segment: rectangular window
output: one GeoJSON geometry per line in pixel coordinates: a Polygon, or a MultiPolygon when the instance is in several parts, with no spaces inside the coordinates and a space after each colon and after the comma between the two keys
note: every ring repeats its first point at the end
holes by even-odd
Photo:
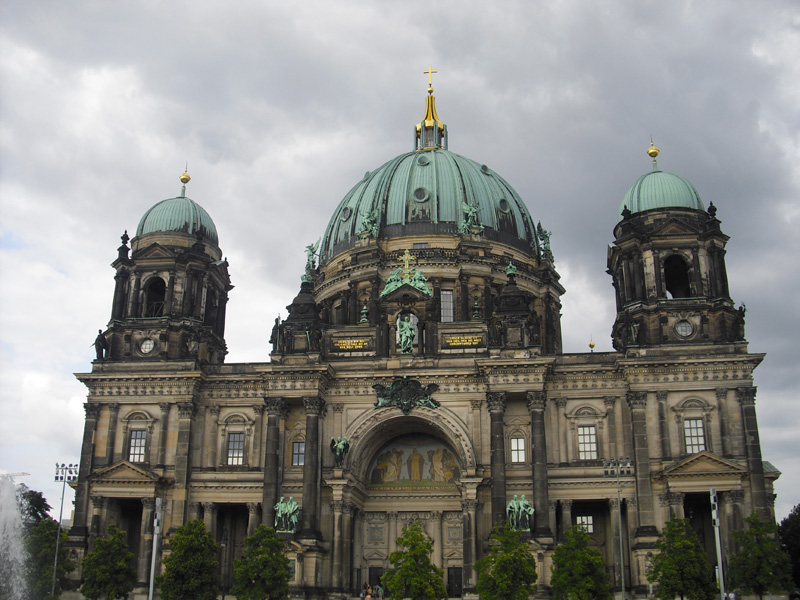
{"type": "Polygon", "coordinates": [[[412,244],[412,249],[425,249],[429,248],[429,243],[425,242],[417,242],[412,244]]]}
{"type": "Polygon", "coordinates": [[[441,322],[454,322],[453,290],[441,290],[441,322]]]}
{"type": "Polygon", "coordinates": [[[242,432],[228,433],[227,458],[227,465],[239,466],[244,464],[244,450],[245,434],[242,432]]]}
{"type": "Polygon", "coordinates": [[[689,455],[706,450],[703,421],[700,417],[696,419],[684,419],[684,428],[686,451],[689,455]]]}
{"type": "Polygon", "coordinates": [[[589,515],[577,515],[576,518],[576,525],[584,529],[585,533],[593,533],[593,516],[589,515]]]}
{"type": "Polygon", "coordinates": [[[590,460],[598,458],[596,429],[594,425],[589,426],[578,426],[578,458],[581,460],[590,460]]]}
{"type": "Polygon", "coordinates": [[[135,463],[141,463],[145,461],[146,430],[130,430],[128,461],[135,463]]]}
{"type": "Polygon", "coordinates": [[[511,438],[511,463],[524,463],[526,459],[525,454],[525,443],[524,438],[511,438]]]}
{"type": "Polygon", "coordinates": [[[303,466],[304,464],[305,442],[293,442],[292,447],[292,466],[303,466]]]}

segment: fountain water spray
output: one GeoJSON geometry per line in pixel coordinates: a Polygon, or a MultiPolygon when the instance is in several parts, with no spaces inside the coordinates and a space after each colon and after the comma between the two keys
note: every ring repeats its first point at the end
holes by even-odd
{"type": "Polygon", "coordinates": [[[27,562],[27,551],[25,547],[22,517],[16,496],[16,489],[13,476],[29,475],[25,473],[0,473],[0,577],[5,596],[11,600],[28,600],[27,583],[25,575],[25,567],[27,562]]]}

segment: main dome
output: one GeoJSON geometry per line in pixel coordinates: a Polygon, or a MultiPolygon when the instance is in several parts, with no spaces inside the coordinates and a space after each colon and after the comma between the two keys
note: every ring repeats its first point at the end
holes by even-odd
{"type": "Polygon", "coordinates": [[[323,261],[350,247],[356,240],[364,219],[377,210],[378,238],[433,234],[457,234],[464,221],[464,205],[477,208],[477,219],[484,228],[483,235],[530,251],[536,247],[534,224],[525,204],[515,190],[500,176],[487,166],[444,149],[405,152],[369,173],[348,192],[331,217],[320,247],[320,255],[323,261]]]}
{"type": "Polygon", "coordinates": [[[436,117],[434,91],[429,87],[426,114],[415,130],[416,147],[413,151],[399,155],[376,169],[368,172],[345,196],[332,215],[319,248],[321,264],[351,247],[368,231],[370,236],[381,239],[423,235],[455,235],[461,233],[479,233],[488,239],[503,242],[535,255],[538,251],[537,235],[532,218],[521,198],[508,182],[486,165],[449,151],[447,147],[447,126],[436,117]]]}
{"type": "Polygon", "coordinates": [[[184,184],[180,196],[163,200],[151,207],[142,217],[137,227],[136,236],[162,232],[169,233],[183,233],[194,236],[200,234],[214,245],[218,245],[218,236],[215,224],[205,209],[191,199],[185,196],[185,183],[189,180],[188,175],[184,174],[181,180],[184,184]]]}

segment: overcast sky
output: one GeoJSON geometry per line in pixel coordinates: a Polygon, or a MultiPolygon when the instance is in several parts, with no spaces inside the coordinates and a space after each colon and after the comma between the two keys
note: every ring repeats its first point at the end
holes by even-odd
{"type": "Polygon", "coordinates": [[[338,202],[364,173],[413,148],[412,128],[424,115],[428,65],[433,65],[438,116],[448,124],[450,150],[492,167],[517,189],[535,219],[553,232],[551,243],[565,288],[562,323],[565,351],[609,350],[615,298],[605,263],[623,193],[652,166],[646,153],[651,135],[661,151],[658,167],[690,179],[706,203],[713,201],[728,236],[727,266],[733,300],[746,303],[749,351],[768,354],[754,377],[763,455],[783,473],[776,486],[779,520],[800,500],[800,386],[798,382],[800,214],[800,6],[795,2],[579,1],[517,2],[454,1],[352,2],[56,1],[0,2],[0,470],[31,473],[17,480],[43,492],[57,511],[61,488],[52,481],[54,463],[79,460],[86,390],[72,374],[90,371],[95,333],[108,322],[114,285],[112,263],[124,229],[133,235],[141,215],[157,201],[178,195],[186,161],[192,178],[186,192],[214,218],[234,285],[227,311],[228,362],[268,361],[268,337],[274,319],[296,295],[305,261],[304,246],[318,239],[338,202]]]}

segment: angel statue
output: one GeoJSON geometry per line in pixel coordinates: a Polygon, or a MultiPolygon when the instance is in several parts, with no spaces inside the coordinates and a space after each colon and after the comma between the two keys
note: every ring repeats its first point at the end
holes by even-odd
{"type": "Polygon", "coordinates": [[[334,455],[335,468],[339,469],[343,468],[345,458],[350,448],[349,438],[340,436],[337,438],[332,437],[330,441],[330,448],[334,455]]]}
{"type": "Polygon", "coordinates": [[[310,270],[313,271],[316,267],[316,262],[315,258],[320,244],[319,238],[316,242],[308,245],[305,250],[307,257],[306,271],[310,270]]]}

